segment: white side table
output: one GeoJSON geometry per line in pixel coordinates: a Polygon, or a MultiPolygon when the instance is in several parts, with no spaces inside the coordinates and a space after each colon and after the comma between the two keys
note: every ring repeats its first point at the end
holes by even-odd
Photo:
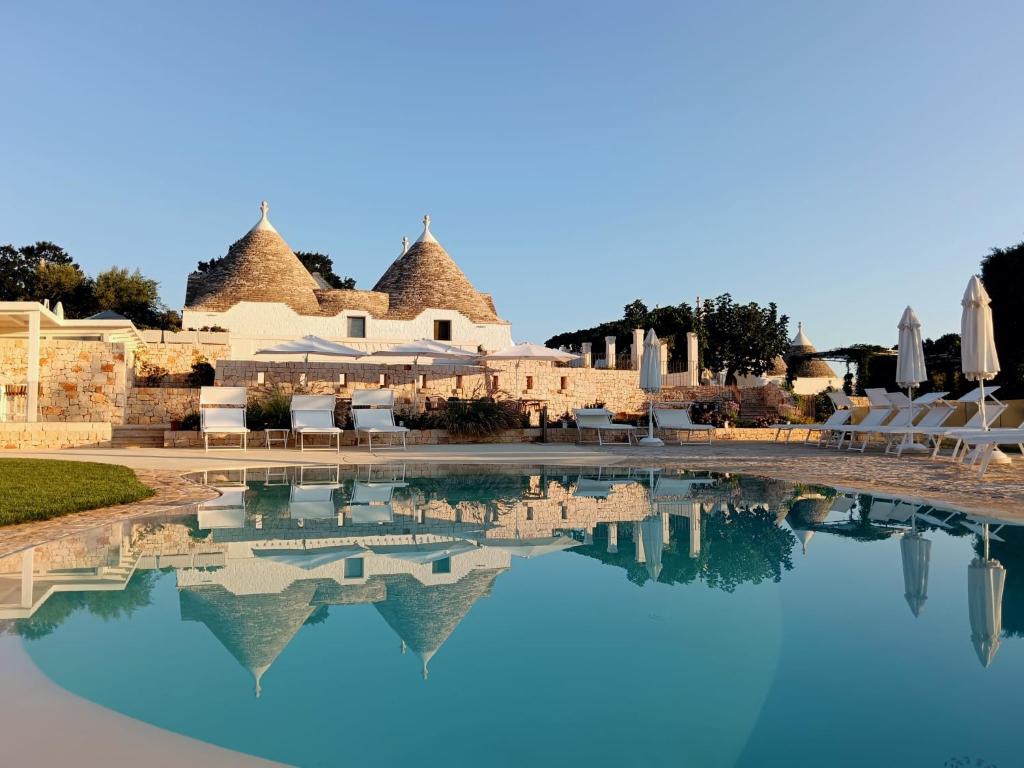
{"type": "Polygon", "coordinates": [[[273,441],[280,441],[285,448],[287,448],[290,431],[290,429],[284,428],[268,428],[264,430],[265,434],[266,447],[270,451],[273,441]]]}

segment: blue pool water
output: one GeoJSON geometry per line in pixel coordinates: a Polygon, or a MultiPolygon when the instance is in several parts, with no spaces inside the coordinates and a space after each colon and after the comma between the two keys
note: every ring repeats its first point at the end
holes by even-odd
{"type": "Polygon", "coordinates": [[[1016,729],[1024,697],[1024,529],[921,504],[759,478],[647,470],[584,470],[562,467],[378,467],[226,472],[201,478],[225,494],[193,516],[118,524],[36,548],[29,570],[17,556],[0,563],[0,608],[40,669],[63,688],[118,712],[210,743],[294,765],[541,766],[919,766],[1024,764],[1016,729]]]}

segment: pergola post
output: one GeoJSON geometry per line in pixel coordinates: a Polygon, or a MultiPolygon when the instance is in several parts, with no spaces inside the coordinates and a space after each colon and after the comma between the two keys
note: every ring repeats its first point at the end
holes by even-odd
{"type": "Polygon", "coordinates": [[[40,311],[28,312],[28,345],[26,422],[38,422],[39,370],[40,344],[40,311]]]}
{"type": "Polygon", "coordinates": [[[34,601],[34,547],[30,547],[21,553],[21,608],[31,608],[34,601]]]}

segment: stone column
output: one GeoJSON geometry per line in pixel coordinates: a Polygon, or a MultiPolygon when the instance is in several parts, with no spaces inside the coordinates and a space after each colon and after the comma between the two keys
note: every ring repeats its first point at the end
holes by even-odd
{"type": "Polygon", "coordinates": [[[617,523],[611,522],[613,523],[608,523],[608,534],[607,553],[618,553],[617,538],[617,523]]]}
{"type": "Polygon", "coordinates": [[[34,590],[34,547],[30,547],[21,553],[21,608],[31,608],[33,604],[34,590]]]}
{"type": "Polygon", "coordinates": [[[639,564],[646,564],[646,557],[642,534],[642,528],[639,522],[632,523],[632,532],[635,549],[635,561],[639,564]]]}
{"type": "Polygon", "coordinates": [[[39,394],[40,325],[40,311],[33,311],[28,314],[28,336],[27,353],[28,357],[27,366],[27,390],[26,421],[31,422],[38,421],[39,404],[38,400],[39,394]]]}
{"type": "Polygon", "coordinates": [[[592,368],[592,342],[584,342],[581,346],[581,367],[586,368],[592,368]]]}
{"type": "Polygon", "coordinates": [[[668,374],[668,342],[660,342],[660,364],[663,377],[668,374]]]}
{"type": "Polygon", "coordinates": [[[639,370],[641,365],[645,332],[643,328],[635,328],[632,333],[631,364],[633,370],[639,370]]]}
{"type": "Polygon", "coordinates": [[[663,544],[667,546],[670,544],[670,514],[664,513],[662,516],[662,528],[663,544]]]}
{"type": "Polygon", "coordinates": [[[616,369],[616,336],[605,336],[606,356],[606,369],[616,369]]]}
{"type": "Polygon", "coordinates": [[[698,358],[698,350],[697,335],[693,332],[688,332],[686,338],[687,386],[699,386],[700,382],[700,376],[698,358]]]}

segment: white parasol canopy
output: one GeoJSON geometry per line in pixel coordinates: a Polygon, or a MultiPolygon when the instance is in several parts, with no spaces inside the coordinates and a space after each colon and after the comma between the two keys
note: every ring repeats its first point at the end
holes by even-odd
{"type": "Polygon", "coordinates": [[[416,564],[425,564],[440,560],[470,551],[475,550],[476,546],[464,540],[423,543],[414,543],[395,545],[387,545],[373,546],[372,550],[375,554],[416,564]]]}
{"type": "Polygon", "coordinates": [[[388,356],[393,357],[452,359],[470,359],[480,356],[475,352],[470,352],[435,340],[425,339],[419,339],[414,341],[401,344],[385,350],[374,351],[372,357],[388,356]]]}
{"type": "Polygon", "coordinates": [[[578,546],[581,543],[570,537],[562,535],[557,536],[505,539],[480,539],[480,544],[485,547],[496,549],[520,557],[527,559],[540,556],[578,546]]]}
{"type": "Polygon", "coordinates": [[[644,519],[640,524],[640,534],[642,538],[648,574],[653,581],[657,581],[662,570],[662,558],[664,546],[663,528],[664,522],[661,512],[644,519]]]}
{"type": "Polygon", "coordinates": [[[979,402],[979,407],[982,413],[982,425],[986,423],[984,416],[985,401],[984,382],[999,373],[1000,369],[994,338],[990,299],[980,279],[975,274],[969,282],[961,302],[963,309],[961,321],[961,362],[964,375],[968,380],[978,381],[982,390],[979,402]]]}
{"type": "Polygon", "coordinates": [[[308,335],[298,339],[289,341],[270,347],[258,350],[255,354],[303,354],[307,363],[311,354],[335,357],[361,357],[367,355],[365,351],[334,342],[312,335],[308,335]]]}
{"type": "Polygon", "coordinates": [[[307,570],[311,570],[343,560],[353,556],[366,554],[367,550],[360,546],[350,546],[325,547],[310,549],[306,548],[286,549],[258,549],[253,552],[257,557],[280,563],[294,566],[307,570]]]}
{"type": "Polygon", "coordinates": [[[649,413],[648,436],[641,439],[640,444],[647,446],[661,446],[665,443],[654,435],[653,395],[661,391],[662,383],[661,358],[661,344],[653,328],[648,331],[644,343],[641,364],[639,385],[641,389],[651,395],[649,399],[649,413]]]}
{"type": "Polygon", "coordinates": [[[927,379],[921,333],[921,325],[911,306],[907,306],[898,325],[899,335],[896,374],[896,381],[899,386],[911,389],[919,385],[927,379]]]}
{"type": "Polygon", "coordinates": [[[527,342],[523,342],[483,356],[488,360],[528,360],[558,362],[569,362],[578,358],[577,356],[564,351],[551,349],[544,346],[527,342]]]}

